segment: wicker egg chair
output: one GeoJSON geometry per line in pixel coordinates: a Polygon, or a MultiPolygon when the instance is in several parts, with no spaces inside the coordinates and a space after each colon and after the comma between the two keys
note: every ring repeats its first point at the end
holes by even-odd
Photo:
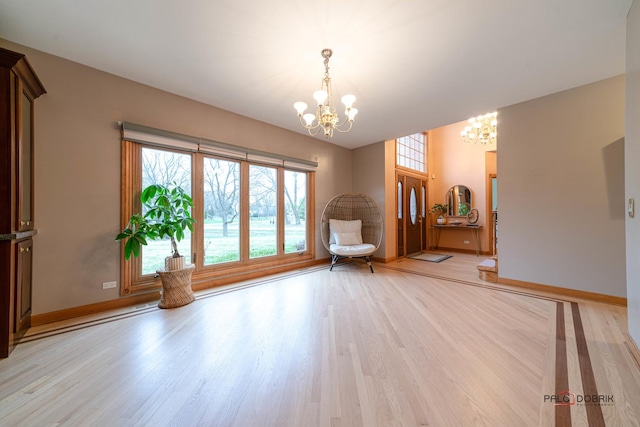
{"type": "Polygon", "coordinates": [[[332,256],[330,271],[340,258],[364,258],[372,273],[374,272],[371,262],[371,257],[381,244],[383,231],[383,216],[378,204],[369,196],[362,194],[341,194],[331,199],[326,205],[322,214],[321,227],[321,236],[324,247],[332,256]],[[345,233],[341,233],[340,227],[344,227],[345,233]],[[351,240],[355,235],[358,242],[351,240]]]}

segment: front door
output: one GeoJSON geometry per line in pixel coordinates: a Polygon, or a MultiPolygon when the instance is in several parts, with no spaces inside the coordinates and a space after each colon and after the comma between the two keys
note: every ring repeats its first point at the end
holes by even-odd
{"type": "Polygon", "coordinates": [[[405,176],[405,220],[405,243],[407,255],[421,251],[422,247],[422,226],[423,222],[422,213],[422,195],[421,180],[410,176],[405,176]]]}

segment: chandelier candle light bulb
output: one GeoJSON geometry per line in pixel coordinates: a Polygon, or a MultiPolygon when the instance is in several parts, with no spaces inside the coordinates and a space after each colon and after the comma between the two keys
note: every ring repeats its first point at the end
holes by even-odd
{"type": "Polygon", "coordinates": [[[333,98],[331,79],[329,75],[329,68],[328,63],[332,53],[332,49],[322,49],[321,54],[324,59],[325,74],[321,82],[321,89],[313,93],[313,97],[317,103],[316,113],[304,113],[307,108],[307,104],[303,102],[298,102],[294,103],[294,107],[297,113],[301,125],[306,128],[309,134],[314,136],[318,134],[322,128],[326,138],[332,137],[334,131],[343,132],[348,132],[352,127],[353,122],[358,110],[352,106],[357,98],[352,94],[344,95],[341,99],[345,107],[345,117],[341,124],[334,105],[333,98]]]}
{"type": "Polygon", "coordinates": [[[497,136],[497,112],[493,112],[468,119],[468,124],[461,133],[461,135],[464,141],[470,143],[475,143],[480,142],[481,144],[494,143],[497,136]]]}
{"type": "Polygon", "coordinates": [[[328,98],[328,94],[327,91],[323,90],[319,90],[315,92],[314,92],[313,96],[316,101],[318,106],[322,106],[327,98],[328,98]]]}

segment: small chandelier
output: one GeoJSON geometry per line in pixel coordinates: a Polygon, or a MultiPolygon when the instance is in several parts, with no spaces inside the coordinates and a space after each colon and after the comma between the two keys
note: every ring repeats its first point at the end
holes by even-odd
{"type": "Polygon", "coordinates": [[[460,134],[465,142],[474,144],[478,142],[482,144],[493,143],[496,141],[497,133],[497,112],[493,112],[468,119],[469,126],[468,124],[460,134]]]}
{"type": "Polygon", "coordinates": [[[314,136],[318,134],[322,128],[326,138],[332,137],[334,129],[340,132],[347,132],[351,130],[354,118],[359,110],[351,107],[357,98],[353,95],[345,95],[341,99],[345,107],[345,117],[342,123],[338,124],[340,120],[334,106],[331,79],[329,75],[329,59],[332,55],[332,49],[322,49],[321,54],[324,59],[325,73],[322,79],[320,90],[314,92],[313,96],[317,104],[317,108],[315,114],[310,113],[304,114],[304,112],[307,108],[307,104],[303,102],[297,102],[293,105],[297,112],[301,125],[307,129],[310,135],[314,136]]]}

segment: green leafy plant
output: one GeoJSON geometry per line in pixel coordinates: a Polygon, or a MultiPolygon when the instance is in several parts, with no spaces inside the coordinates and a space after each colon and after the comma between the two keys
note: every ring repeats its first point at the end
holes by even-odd
{"type": "Polygon", "coordinates": [[[470,204],[465,202],[461,202],[458,209],[458,212],[460,216],[465,216],[469,213],[471,209],[471,205],[470,204]]]}
{"type": "Polygon", "coordinates": [[[440,215],[444,215],[448,210],[448,204],[434,204],[434,206],[430,209],[430,213],[435,213],[440,215]]]}
{"type": "Polygon", "coordinates": [[[156,184],[152,184],[144,189],[141,194],[140,199],[146,211],[144,214],[139,213],[132,216],[124,230],[117,235],[116,240],[125,240],[124,254],[126,260],[129,260],[132,254],[136,257],[140,255],[142,246],[147,245],[147,240],[159,240],[169,237],[171,242],[172,254],[174,258],[180,257],[176,242],[182,240],[188,228],[192,232],[195,221],[191,216],[190,210],[193,206],[193,202],[190,196],[179,186],[175,184],[170,188],[156,184]]]}

